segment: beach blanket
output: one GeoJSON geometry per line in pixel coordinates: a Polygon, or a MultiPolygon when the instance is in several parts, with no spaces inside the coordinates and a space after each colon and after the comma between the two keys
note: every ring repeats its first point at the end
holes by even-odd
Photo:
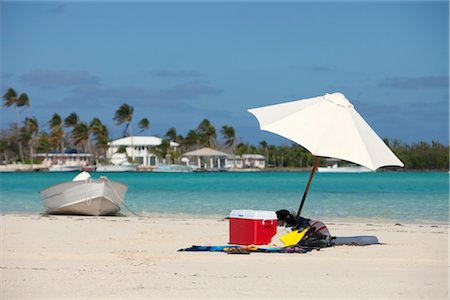
{"type": "Polygon", "coordinates": [[[315,249],[311,247],[300,247],[296,246],[284,247],[264,248],[252,246],[240,246],[236,245],[216,246],[204,246],[194,245],[188,248],[180,249],[177,251],[198,252],[224,252],[228,254],[239,254],[262,253],[306,253],[315,249]]]}
{"type": "MultiPolygon", "coordinates": [[[[305,253],[309,252],[313,250],[321,250],[317,247],[300,246],[274,247],[270,248],[251,246],[228,245],[222,246],[206,246],[194,245],[188,248],[178,249],[179,252],[183,251],[190,252],[223,252],[229,254],[239,254],[262,253],[305,253]]],[[[351,236],[349,237],[339,237],[333,238],[330,246],[340,246],[344,245],[359,246],[364,246],[371,245],[380,244],[376,236],[351,236]]]]}

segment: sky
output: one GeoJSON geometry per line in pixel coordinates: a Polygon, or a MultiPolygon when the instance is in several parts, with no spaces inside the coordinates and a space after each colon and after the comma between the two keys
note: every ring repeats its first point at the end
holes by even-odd
{"type": "MultiPolygon", "coordinates": [[[[263,140],[276,144],[290,143],[285,139],[259,129],[258,122],[246,109],[338,92],[345,95],[374,130],[383,138],[396,138],[409,143],[421,141],[449,143],[449,5],[447,1],[360,1],[218,2],[156,2],[152,1],[124,2],[119,1],[77,2],[1,1],[0,88],[2,96],[9,87],[30,97],[30,114],[37,117],[42,130],[48,129],[46,124],[55,112],[64,118],[74,111],[86,122],[97,116],[107,125],[113,138],[121,137],[124,126],[116,126],[112,118],[119,105],[126,103],[134,107],[133,130],[135,134],[163,136],[171,126],[184,135],[207,117],[219,132],[223,125],[234,126],[238,141],[256,144],[263,140]],[[151,125],[149,132],[139,132],[137,124],[141,118],[149,118],[151,125]]],[[[16,121],[15,109],[1,107],[0,128],[4,129],[16,121]]],[[[22,119],[27,112],[20,111],[22,119]]]]}

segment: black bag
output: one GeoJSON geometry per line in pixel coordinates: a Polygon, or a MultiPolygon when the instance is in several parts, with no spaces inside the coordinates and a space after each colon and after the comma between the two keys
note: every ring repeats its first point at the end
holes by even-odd
{"type": "Polygon", "coordinates": [[[333,238],[325,224],[320,221],[317,221],[301,217],[297,217],[292,214],[286,209],[276,211],[278,222],[278,226],[293,227],[292,231],[293,230],[299,230],[300,233],[307,228],[310,227],[310,228],[299,243],[296,245],[305,247],[320,248],[331,246],[331,241],[333,238]]]}
{"type": "Polygon", "coordinates": [[[331,242],[333,238],[329,232],[327,227],[323,223],[319,221],[309,220],[309,224],[310,228],[306,233],[304,237],[297,245],[300,246],[316,248],[322,248],[331,246],[331,242]]]}

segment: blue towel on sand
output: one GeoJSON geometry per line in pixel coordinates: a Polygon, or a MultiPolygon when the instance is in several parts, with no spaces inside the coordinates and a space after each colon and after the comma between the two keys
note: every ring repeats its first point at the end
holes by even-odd
{"type": "MultiPolygon", "coordinates": [[[[307,247],[291,246],[285,247],[263,248],[252,246],[227,245],[223,246],[204,246],[194,245],[188,248],[180,249],[177,251],[198,252],[224,252],[230,254],[240,254],[261,253],[306,253],[311,251],[315,249],[320,250],[319,248],[307,247]]],[[[351,237],[338,237],[334,238],[331,242],[331,246],[347,245],[362,246],[368,245],[379,244],[379,242],[376,236],[353,236],[351,237]]]]}
{"type": "Polygon", "coordinates": [[[253,252],[258,253],[305,253],[314,249],[310,247],[300,247],[294,246],[286,247],[264,248],[249,246],[228,245],[224,246],[204,246],[194,245],[188,248],[180,249],[177,251],[198,252],[224,252],[230,254],[249,254],[253,252]]]}

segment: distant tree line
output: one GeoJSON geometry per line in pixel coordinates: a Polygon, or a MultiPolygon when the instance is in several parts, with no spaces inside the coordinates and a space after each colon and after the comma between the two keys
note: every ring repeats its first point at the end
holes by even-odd
{"type": "MultiPolygon", "coordinates": [[[[385,142],[400,159],[405,165],[404,169],[413,170],[449,170],[449,147],[433,141],[431,144],[423,141],[415,143],[409,144],[402,142],[397,139],[390,140],[384,139],[385,142]]],[[[264,140],[256,146],[245,143],[238,144],[236,154],[252,153],[264,155],[269,167],[280,168],[311,168],[314,162],[315,157],[302,147],[296,144],[284,145],[281,146],[269,145],[264,140]]],[[[321,159],[320,165],[326,165],[326,159],[321,159]]]]}
{"type": "MultiPolygon", "coordinates": [[[[36,163],[35,153],[61,152],[69,148],[92,153],[98,161],[106,160],[106,151],[111,140],[107,126],[96,116],[89,122],[81,120],[75,111],[64,118],[56,113],[40,127],[37,118],[30,115],[30,99],[26,93],[20,94],[10,87],[2,97],[4,109],[14,108],[16,116],[16,122],[10,125],[9,129],[0,129],[0,163],[20,162],[25,163],[36,163]],[[26,110],[26,117],[21,119],[21,113],[26,110]],[[43,129],[48,124],[48,131],[43,129]]],[[[219,129],[220,136],[212,123],[207,119],[203,119],[195,129],[191,129],[184,135],[178,134],[176,128],[169,128],[163,137],[163,141],[161,145],[152,149],[153,153],[160,158],[169,158],[178,163],[182,153],[203,147],[214,148],[233,155],[252,154],[260,154],[264,156],[268,166],[274,168],[310,168],[314,162],[314,156],[300,146],[294,143],[283,145],[269,145],[266,141],[262,141],[257,145],[236,142],[236,133],[235,128],[226,124],[219,129]],[[178,143],[180,147],[176,150],[169,146],[171,141],[178,143]]],[[[401,160],[405,165],[405,169],[422,170],[449,170],[449,146],[433,141],[432,143],[422,142],[408,144],[396,139],[383,140],[401,160]]],[[[112,118],[117,126],[126,125],[121,136],[133,136],[132,124],[134,109],[130,104],[123,104],[117,109],[112,118]]],[[[148,132],[151,124],[148,118],[144,118],[138,121],[140,132],[148,132]]],[[[326,164],[323,158],[321,165],[326,164]]]]}
{"type": "MultiPolygon", "coordinates": [[[[26,93],[20,94],[10,87],[2,97],[4,109],[14,109],[16,113],[16,122],[10,125],[9,129],[0,129],[0,163],[4,164],[13,162],[30,163],[38,162],[33,154],[38,153],[62,152],[66,149],[74,149],[86,153],[93,153],[97,161],[106,160],[106,152],[108,148],[108,143],[112,140],[107,127],[97,116],[88,122],[80,119],[74,111],[64,118],[55,112],[50,119],[40,126],[37,118],[30,115],[30,101],[26,93]],[[25,107],[28,117],[20,118],[25,107]],[[48,126],[48,130],[42,128],[48,126]]],[[[236,142],[235,128],[227,125],[222,126],[220,132],[222,139],[218,141],[216,129],[208,119],[203,119],[195,129],[189,130],[185,136],[178,134],[176,128],[169,128],[162,138],[163,140],[160,146],[152,148],[151,151],[159,158],[169,158],[177,162],[183,152],[204,147],[219,148],[224,151],[231,153],[235,152],[236,142]],[[180,147],[175,150],[170,145],[170,141],[179,143],[180,147]]],[[[122,104],[116,111],[112,118],[117,126],[125,125],[122,137],[130,136],[133,144],[133,132],[132,125],[134,109],[130,104],[122,104]]],[[[140,132],[149,131],[151,123],[147,117],[137,121],[140,132]]]]}
{"type": "Polygon", "coordinates": [[[402,161],[404,164],[406,169],[414,169],[421,170],[432,169],[449,170],[449,147],[441,144],[435,141],[431,142],[431,144],[423,141],[410,144],[404,143],[397,139],[391,139],[393,140],[384,139],[385,142],[402,161]]]}

